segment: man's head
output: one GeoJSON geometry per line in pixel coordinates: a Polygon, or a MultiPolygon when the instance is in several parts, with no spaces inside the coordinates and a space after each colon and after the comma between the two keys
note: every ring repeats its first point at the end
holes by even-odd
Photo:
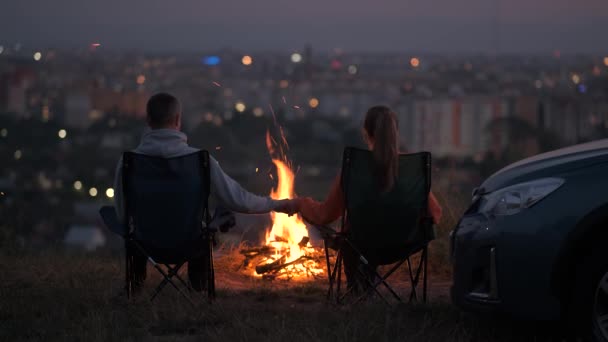
{"type": "Polygon", "coordinates": [[[166,128],[179,130],[181,127],[181,106],[177,98],[167,93],[159,93],[154,95],[148,100],[146,108],[147,114],[147,122],[151,129],[159,129],[166,128]]]}

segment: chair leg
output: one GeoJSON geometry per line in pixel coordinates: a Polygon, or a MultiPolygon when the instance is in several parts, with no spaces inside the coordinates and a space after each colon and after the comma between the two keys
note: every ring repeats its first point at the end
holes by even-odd
{"type": "Polygon", "coordinates": [[[409,302],[412,302],[412,300],[417,300],[416,287],[416,283],[415,278],[412,271],[412,264],[409,257],[407,259],[408,270],[410,281],[411,290],[410,291],[409,302]]]}
{"type": "MultiPolygon", "coordinates": [[[[420,280],[421,272],[423,277],[424,277],[425,273],[423,272],[425,269],[426,254],[424,248],[421,253],[421,257],[415,272],[415,275],[412,279],[411,267],[410,270],[410,276],[412,287],[412,292],[410,296],[410,302],[412,299],[417,300],[417,295],[416,291],[418,287],[420,280]]],[[[423,280],[423,293],[425,290],[424,279],[423,280]]],[[[409,265],[409,258],[408,260],[408,267],[409,265]]],[[[424,297],[424,292],[422,296],[424,297]]]]}
{"type": "Polygon", "coordinates": [[[343,260],[343,256],[341,252],[340,252],[339,256],[341,257],[337,260],[336,268],[338,268],[334,270],[337,272],[336,294],[336,298],[337,304],[340,304],[341,300],[340,296],[341,284],[342,266],[343,260]]]}
{"type": "Polygon", "coordinates": [[[132,278],[131,274],[132,270],[132,262],[130,253],[127,240],[126,242],[125,240],[125,288],[128,300],[132,297],[132,278]]]}
{"type": "MultiPolygon", "coordinates": [[[[373,292],[374,292],[388,305],[390,305],[388,301],[379,291],[377,287],[379,284],[374,283],[370,278],[369,280],[368,274],[365,274],[361,269],[357,269],[359,274],[367,283],[369,287],[366,292],[357,298],[353,303],[358,303],[368,296],[373,292]]],[[[399,297],[390,287],[387,283],[382,280],[382,282],[396,298],[400,301],[399,297]]],[[[371,269],[367,273],[372,273],[376,276],[382,279],[380,275],[374,270],[373,272],[369,272],[371,269]]],[[[343,298],[347,296],[352,290],[348,290],[343,297],[343,298]]],[[[370,268],[366,263],[364,267],[370,268]]]]}
{"type": "Polygon", "coordinates": [[[185,263],[179,263],[181,264],[177,264],[174,268],[168,265],[164,265],[167,267],[168,271],[167,270],[167,275],[163,280],[157,287],[150,300],[153,301],[155,298],[161,291],[171,280],[171,279],[176,278],[181,282],[183,286],[189,290],[190,290],[190,288],[186,282],[180,277],[178,273],[181,268],[184,264],[185,263]]]}
{"type": "Polygon", "coordinates": [[[427,291],[428,263],[428,245],[424,247],[423,255],[424,259],[423,280],[423,303],[427,303],[427,291]]]}
{"type": "Polygon", "coordinates": [[[181,277],[179,274],[175,273],[174,276],[174,277],[178,279],[183,286],[190,291],[192,290],[190,285],[182,278],[181,277]]]}
{"type": "Polygon", "coordinates": [[[324,248],[326,263],[326,264],[329,286],[326,298],[327,301],[329,301],[333,287],[333,278],[332,280],[333,274],[329,257],[329,253],[327,243],[327,239],[324,239],[324,248]]]}
{"type": "Polygon", "coordinates": [[[151,299],[151,301],[153,300],[160,291],[166,284],[167,283],[174,287],[177,291],[193,305],[194,305],[194,303],[190,297],[179,287],[172,281],[170,276],[151,258],[147,258],[152,264],[157,271],[163,275],[164,279],[164,280],[157,288],[151,299]]]}
{"type": "Polygon", "coordinates": [[[400,302],[402,302],[402,300],[400,296],[393,290],[385,280],[385,279],[378,274],[375,275],[379,277],[380,277],[381,283],[382,284],[384,285],[395,298],[397,300],[400,302]]]}
{"type": "Polygon", "coordinates": [[[208,279],[207,278],[208,284],[207,288],[208,296],[208,301],[211,303],[215,298],[216,294],[215,289],[215,276],[214,272],[213,253],[213,241],[212,237],[209,237],[208,240],[209,245],[208,260],[209,264],[208,279]]]}
{"type": "Polygon", "coordinates": [[[167,278],[164,278],[163,280],[156,288],[150,299],[150,301],[154,301],[154,300],[158,294],[162,291],[168,282],[167,278]]]}

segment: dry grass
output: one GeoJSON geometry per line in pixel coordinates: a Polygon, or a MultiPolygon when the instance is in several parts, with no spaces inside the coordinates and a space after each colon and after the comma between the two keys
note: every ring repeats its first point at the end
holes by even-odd
{"type": "MultiPolygon", "coordinates": [[[[218,260],[218,300],[210,306],[203,301],[194,308],[177,296],[174,290],[168,287],[152,305],[145,296],[128,301],[121,293],[122,261],[118,256],[100,255],[84,255],[56,252],[37,254],[16,253],[0,255],[0,271],[3,277],[0,287],[0,339],[9,341],[24,340],[71,340],[80,341],[147,340],[267,341],[391,341],[398,340],[421,341],[539,341],[551,339],[547,332],[552,328],[486,317],[482,318],[462,313],[441,296],[434,296],[430,305],[404,305],[392,307],[373,301],[357,306],[336,306],[323,303],[324,284],[287,285],[257,281],[241,282],[238,277],[231,281],[249,285],[234,289],[228,280],[238,262],[228,259],[218,260]]],[[[150,288],[158,279],[154,277],[147,284],[150,288]]]]}

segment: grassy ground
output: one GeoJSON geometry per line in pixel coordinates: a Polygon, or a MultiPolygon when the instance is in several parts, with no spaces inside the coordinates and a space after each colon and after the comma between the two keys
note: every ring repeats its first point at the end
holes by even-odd
{"type": "MultiPolygon", "coordinates": [[[[390,307],[373,300],[358,306],[336,306],[323,302],[324,282],[301,284],[255,280],[235,277],[229,263],[218,262],[218,299],[212,306],[202,300],[194,307],[181,299],[173,289],[167,288],[152,305],[146,295],[128,301],[122,293],[122,259],[116,256],[98,255],[76,255],[58,252],[50,252],[35,255],[19,253],[0,254],[0,273],[3,279],[0,283],[0,340],[65,340],[88,341],[131,340],[282,341],[393,341],[397,340],[420,341],[540,341],[551,340],[551,326],[517,322],[502,318],[480,317],[462,313],[447,301],[442,279],[431,283],[433,290],[430,303],[426,305],[402,305],[390,307]]],[[[148,291],[159,279],[154,275],[147,283],[148,291]]]]}

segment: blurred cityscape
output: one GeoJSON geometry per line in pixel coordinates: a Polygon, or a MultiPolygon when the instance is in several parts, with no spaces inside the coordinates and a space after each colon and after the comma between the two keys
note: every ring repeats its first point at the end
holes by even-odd
{"type": "Polygon", "coordinates": [[[547,56],[457,56],[392,53],[354,53],[337,49],[321,53],[306,45],[299,51],[245,53],[234,49],[195,54],[145,54],[106,51],[101,44],[94,43],[79,51],[31,49],[17,45],[0,47],[0,223],[0,243],[11,241],[33,246],[74,241],[92,250],[106,241],[96,213],[101,204],[112,202],[114,170],[121,152],[135,148],[145,127],[145,105],[149,96],[161,90],[177,95],[183,106],[183,126],[191,145],[209,150],[230,175],[254,193],[267,195],[274,184],[272,164],[263,140],[267,130],[276,135],[277,123],[284,128],[296,177],[297,194],[323,199],[340,166],[343,146],[362,146],[361,121],[368,107],[379,104],[388,105],[398,113],[402,148],[407,151],[430,150],[434,158],[433,189],[444,206],[457,213],[468,204],[470,191],[486,177],[508,163],[541,152],[581,142],[608,137],[608,56],[564,55],[557,51],[547,56]]]}

